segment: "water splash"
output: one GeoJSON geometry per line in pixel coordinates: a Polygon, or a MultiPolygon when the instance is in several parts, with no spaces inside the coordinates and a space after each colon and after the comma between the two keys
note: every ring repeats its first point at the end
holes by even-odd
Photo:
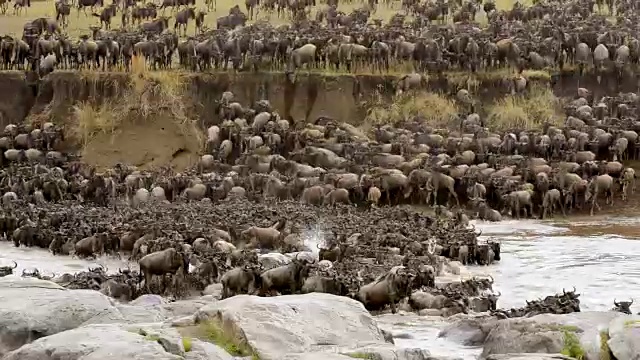
{"type": "Polygon", "coordinates": [[[314,225],[310,225],[302,231],[302,239],[304,246],[310,249],[312,253],[316,254],[319,253],[318,247],[322,247],[326,245],[325,234],[325,229],[318,220],[314,225]]]}

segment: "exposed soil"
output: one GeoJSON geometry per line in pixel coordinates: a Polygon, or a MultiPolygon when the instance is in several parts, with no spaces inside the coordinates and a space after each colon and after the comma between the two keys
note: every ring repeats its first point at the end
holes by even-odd
{"type": "Polygon", "coordinates": [[[112,134],[101,134],[88,143],[82,150],[83,161],[100,168],[110,167],[117,163],[134,165],[143,169],[153,167],[170,166],[178,171],[181,171],[197,162],[198,158],[199,145],[194,134],[184,133],[184,129],[179,127],[172,119],[164,118],[159,118],[152,124],[133,124],[121,126],[112,134]]]}

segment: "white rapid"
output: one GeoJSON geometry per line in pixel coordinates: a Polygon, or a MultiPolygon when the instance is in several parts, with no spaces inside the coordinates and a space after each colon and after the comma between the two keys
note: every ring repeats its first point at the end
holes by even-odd
{"type": "MultiPolygon", "coordinates": [[[[483,239],[490,237],[502,242],[502,261],[491,266],[469,267],[469,271],[474,274],[491,274],[495,279],[495,288],[502,293],[498,306],[507,308],[524,306],[526,300],[547,296],[575,286],[581,295],[581,309],[586,310],[605,310],[611,308],[614,297],[620,300],[632,298],[640,303],[640,250],[640,241],[601,232],[596,235],[576,235],[564,228],[534,221],[520,221],[510,220],[499,223],[475,223],[476,229],[481,230],[483,239]]],[[[481,349],[467,348],[437,337],[439,331],[445,323],[440,319],[421,317],[412,314],[378,315],[381,326],[397,335],[396,342],[399,346],[421,347],[428,349],[435,355],[475,360],[481,349]]],[[[43,274],[74,272],[100,265],[106,266],[111,272],[129,266],[133,269],[137,266],[120,259],[105,257],[91,261],[51,255],[48,251],[37,249],[16,248],[8,242],[0,242],[0,265],[10,265],[14,259],[18,264],[17,275],[21,274],[23,269],[30,270],[37,267],[43,274]]],[[[316,251],[316,245],[323,242],[323,229],[318,225],[305,230],[305,244],[316,251]]],[[[608,226],[618,223],[616,219],[598,220],[608,226]]],[[[619,219],[626,226],[633,225],[635,219],[619,219]]]]}

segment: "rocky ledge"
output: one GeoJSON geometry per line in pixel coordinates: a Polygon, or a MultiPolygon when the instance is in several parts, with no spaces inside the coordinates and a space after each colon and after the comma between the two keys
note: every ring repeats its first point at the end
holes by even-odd
{"type": "Polygon", "coordinates": [[[544,314],[531,317],[499,320],[486,316],[464,317],[456,321],[440,332],[440,336],[471,346],[483,346],[481,357],[490,360],[579,359],[586,360],[629,360],[640,359],[640,316],[627,315],[616,312],[580,312],[564,315],[544,314]]]}
{"type": "Polygon", "coordinates": [[[0,282],[0,359],[5,360],[50,360],[63,358],[67,360],[95,360],[107,358],[146,359],[230,359],[241,357],[254,359],[325,360],[359,358],[410,360],[428,359],[430,354],[427,350],[399,348],[395,346],[360,303],[348,298],[319,293],[263,298],[245,295],[219,301],[212,294],[193,300],[169,302],[158,296],[143,296],[128,304],[122,304],[98,292],[86,290],[67,290],[51,282],[28,278],[2,278],[0,282]]]}
{"type": "MultiPolygon", "coordinates": [[[[264,298],[244,295],[217,301],[218,285],[209,287],[205,296],[196,299],[171,302],[156,295],[145,295],[127,304],[122,304],[98,292],[86,290],[68,290],[52,282],[28,278],[7,278],[0,279],[0,360],[50,360],[63,358],[67,360],[101,360],[106,358],[147,359],[235,359],[333,360],[355,358],[383,360],[407,360],[436,359],[423,349],[397,347],[387,333],[379,328],[377,322],[360,303],[349,298],[319,293],[264,298]]],[[[540,315],[528,318],[498,320],[487,315],[457,315],[439,335],[466,345],[483,347],[482,358],[489,360],[549,360],[553,359],[616,360],[636,360],[640,358],[640,317],[611,312],[584,312],[564,315],[540,315]]]]}

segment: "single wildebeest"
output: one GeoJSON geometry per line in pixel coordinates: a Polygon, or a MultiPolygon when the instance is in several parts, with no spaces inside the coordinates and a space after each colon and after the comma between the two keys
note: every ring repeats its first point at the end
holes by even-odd
{"type": "Polygon", "coordinates": [[[450,316],[459,313],[468,313],[468,308],[462,299],[451,299],[446,296],[441,294],[437,295],[434,295],[427,292],[417,291],[410,295],[408,302],[412,309],[419,310],[430,309],[439,310],[442,316],[450,316]]]}
{"type": "Polygon", "coordinates": [[[301,292],[304,293],[319,292],[324,293],[328,293],[336,295],[345,296],[348,294],[348,290],[344,283],[340,279],[336,277],[329,277],[317,275],[316,276],[312,276],[306,279],[302,287],[301,292]]]}
{"type": "Polygon", "coordinates": [[[17,264],[14,260],[13,262],[14,266],[13,267],[9,266],[1,266],[0,269],[0,277],[8,276],[9,275],[13,274],[13,270],[17,268],[17,264]]]}
{"type": "Polygon", "coordinates": [[[632,301],[625,301],[617,302],[615,298],[614,301],[614,306],[611,311],[615,311],[631,315],[632,313],[630,307],[633,303],[633,299],[630,300],[632,301]]]}
{"type": "Polygon", "coordinates": [[[105,245],[107,241],[107,236],[105,233],[101,233],[79,240],[75,245],[75,254],[79,257],[87,257],[94,256],[104,253],[105,245]]]}
{"type": "Polygon", "coordinates": [[[181,267],[185,272],[188,268],[188,258],[173,248],[169,248],[161,251],[154,252],[143,257],[139,260],[140,273],[144,278],[146,290],[150,291],[149,285],[153,275],[163,275],[163,285],[166,289],[165,280],[165,274],[176,274],[181,267]]]}
{"type": "Polygon", "coordinates": [[[243,294],[252,293],[260,287],[261,276],[260,275],[261,269],[257,267],[252,268],[246,267],[237,267],[228,271],[221,277],[220,281],[223,287],[221,299],[224,299],[239,294],[243,294]]]}
{"type": "Polygon", "coordinates": [[[410,284],[413,279],[413,275],[409,273],[404,266],[396,266],[390,270],[387,274],[381,276],[377,279],[361,288],[357,296],[358,300],[363,303],[366,309],[370,311],[383,309],[388,304],[390,305],[393,313],[397,312],[396,304],[410,293],[410,284]]]}
{"type": "Polygon", "coordinates": [[[309,273],[312,264],[305,259],[299,259],[300,252],[298,253],[289,264],[268,270],[261,274],[262,288],[262,293],[264,294],[277,292],[281,294],[293,294],[302,288],[303,284],[309,273]]]}
{"type": "Polygon", "coordinates": [[[497,310],[497,303],[498,299],[501,295],[501,293],[497,293],[490,292],[492,293],[471,298],[470,301],[470,309],[476,312],[486,312],[490,310],[497,310]]]}

